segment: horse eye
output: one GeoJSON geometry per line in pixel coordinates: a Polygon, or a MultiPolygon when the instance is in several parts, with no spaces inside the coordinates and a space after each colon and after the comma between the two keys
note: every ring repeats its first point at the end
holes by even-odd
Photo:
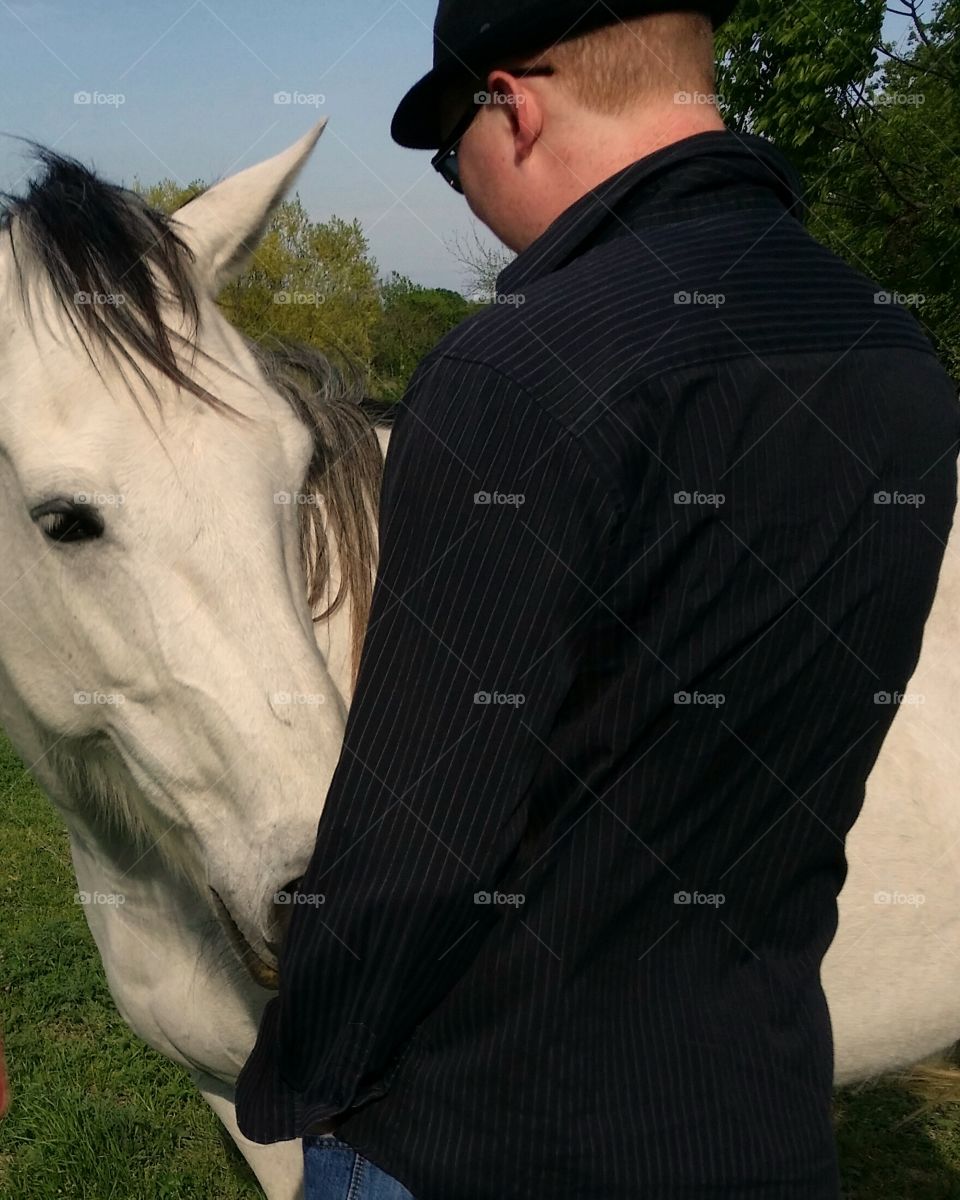
{"type": "Polygon", "coordinates": [[[65,499],[59,499],[45,502],[32,510],[31,517],[49,540],[59,543],[90,541],[101,537],[104,532],[104,522],[98,510],[90,505],[65,499]]]}

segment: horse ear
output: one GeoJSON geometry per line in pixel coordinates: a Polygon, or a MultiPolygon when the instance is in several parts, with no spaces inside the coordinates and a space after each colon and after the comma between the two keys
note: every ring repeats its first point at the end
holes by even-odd
{"type": "Polygon", "coordinates": [[[198,272],[213,295],[243,271],[264,234],[273,211],[283,198],[306,161],[327,123],[325,117],[291,147],[269,159],[218,182],[173,213],[178,233],[194,253],[198,272]]]}

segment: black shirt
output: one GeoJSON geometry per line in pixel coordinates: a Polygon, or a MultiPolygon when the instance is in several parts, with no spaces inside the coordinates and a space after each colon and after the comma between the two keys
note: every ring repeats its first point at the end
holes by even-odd
{"type": "Polygon", "coordinates": [[[425,1200],[834,1200],[839,1186],[831,1122],[832,1044],[818,967],[834,933],[847,834],[894,710],[874,696],[903,689],[914,668],[954,508],[960,415],[954,389],[912,317],[806,233],[798,182],[787,162],[761,138],[708,131],[642,158],[572,206],[500,276],[498,302],[457,329],[421,364],[406,396],[388,455],[381,508],[381,562],[355,699],[302,891],[324,899],[296,907],[281,958],[281,984],[238,1085],[238,1125],[258,1142],[290,1138],[334,1116],[338,1135],[425,1200]]]}

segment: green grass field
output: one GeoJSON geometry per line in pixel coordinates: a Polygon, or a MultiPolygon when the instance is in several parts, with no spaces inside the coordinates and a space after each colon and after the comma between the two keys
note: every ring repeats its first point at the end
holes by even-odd
{"type": "Polygon", "coordinates": [[[75,886],[65,830],[49,803],[29,779],[5,739],[0,738],[0,1021],[4,1029],[13,1097],[10,1115],[0,1123],[0,1199],[11,1200],[252,1200],[263,1196],[236,1150],[225,1145],[220,1125],[184,1072],[141,1043],[127,1028],[114,1009],[82,908],[74,903],[75,886]]]}
{"type": "MultiPolygon", "coordinates": [[[[0,1200],[253,1200],[261,1194],[235,1149],[226,1146],[216,1119],[196,1094],[186,1074],[140,1043],[115,1013],[81,907],[72,901],[75,889],[64,830],[51,807],[28,778],[5,740],[0,737],[0,1021],[4,1026],[13,1094],[11,1114],[0,1125],[0,1200]]],[[[836,1107],[846,1200],[960,1200],[960,1104],[934,1104],[917,1116],[919,1100],[902,1086],[885,1084],[843,1094],[836,1107]]]]}

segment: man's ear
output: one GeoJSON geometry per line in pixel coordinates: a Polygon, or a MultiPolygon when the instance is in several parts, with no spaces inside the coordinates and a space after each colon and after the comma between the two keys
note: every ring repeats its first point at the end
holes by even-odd
{"type": "Polygon", "coordinates": [[[194,253],[201,281],[211,294],[216,294],[245,268],[264,233],[273,212],[285,195],[309,156],[326,124],[325,117],[299,140],[280,154],[234,175],[214,185],[176,211],[173,216],[179,234],[194,253]]]}
{"type": "Polygon", "coordinates": [[[535,88],[531,88],[525,79],[517,77],[504,70],[499,69],[489,72],[487,81],[488,101],[498,118],[508,122],[517,157],[522,160],[529,155],[540,136],[543,124],[543,108],[535,88]]]}

